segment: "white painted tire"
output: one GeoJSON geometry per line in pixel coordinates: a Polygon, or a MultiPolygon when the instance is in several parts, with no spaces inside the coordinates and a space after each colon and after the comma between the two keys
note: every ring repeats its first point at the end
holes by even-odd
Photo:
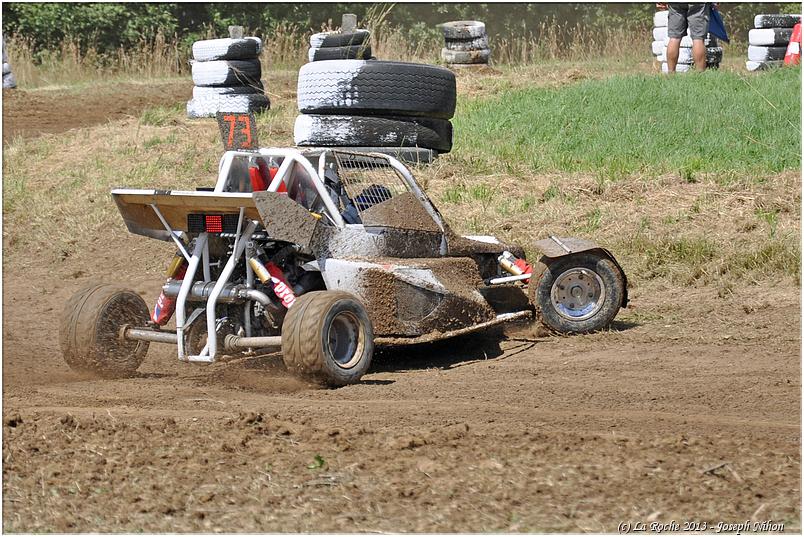
{"type": "MultiPolygon", "coordinates": [[[[690,71],[691,67],[689,64],[678,63],[676,67],[676,72],[681,73],[690,71]]],[[[667,73],[669,72],[667,63],[662,63],[661,70],[662,68],[662,73],[667,73]]]]}
{"type": "Polygon", "coordinates": [[[187,103],[186,110],[189,118],[213,117],[219,112],[247,113],[270,109],[270,101],[265,95],[257,94],[247,94],[245,95],[220,95],[216,97],[210,97],[199,99],[192,99],[187,103]]]}
{"type": "MultiPolygon", "coordinates": [[[[722,61],[723,51],[722,47],[706,47],[705,56],[707,66],[718,64],[722,61]]],[[[692,49],[688,48],[680,48],[679,53],[678,64],[684,64],[693,65],[694,61],[692,49]]],[[[660,56],[656,59],[661,62],[666,62],[666,48],[660,56]]]]}
{"type": "Polygon", "coordinates": [[[429,118],[415,118],[368,116],[322,115],[300,114],[296,119],[294,129],[294,141],[296,145],[320,147],[329,146],[420,147],[437,150],[441,152],[450,152],[452,145],[452,125],[448,120],[429,118]]]}
{"type": "Polygon", "coordinates": [[[451,21],[440,25],[445,39],[472,39],[482,37],[486,35],[485,23],[478,21],[473,21],[465,20],[463,21],[451,21]]]}
{"type": "Polygon", "coordinates": [[[4,75],[11,72],[11,68],[9,63],[5,62],[4,61],[2,66],[3,70],[3,75],[4,75]]]}
{"type": "Polygon", "coordinates": [[[257,58],[262,48],[262,43],[260,39],[256,37],[245,37],[247,38],[235,39],[227,38],[197,41],[192,44],[193,59],[202,62],[220,60],[244,60],[257,58]]]}
{"type": "Polygon", "coordinates": [[[192,79],[196,86],[223,86],[246,85],[258,85],[261,75],[261,66],[259,60],[222,60],[202,62],[195,61],[192,65],[192,79]]]}
{"type": "Polygon", "coordinates": [[[792,28],[797,23],[801,22],[801,14],[761,14],[755,16],[754,23],[754,27],[758,29],[773,28],[792,28]]]}
{"type": "MultiPolygon", "coordinates": [[[[688,35],[682,37],[680,44],[680,48],[691,48],[693,44],[692,38],[688,35]]],[[[708,47],[713,46],[717,46],[717,40],[708,33],[707,36],[704,40],[704,45],[708,47]]],[[[663,40],[664,47],[668,46],[670,41],[669,36],[663,40]]]]}
{"type": "Polygon", "coordinates": [[[353,32],[344,33],[338,32],[325,32],[313,34],[310,38],[310,48],[324,48],[362,45],[370,38],[370,31],[362,29],[358,29],[353,32]]]}
{"type": "Polygon", "coordinates": [[[653,20],[653,27],[667,27],[668,23],[668,10],[660,11],[654,13],[653,20]]]}
{"type": "Polygon", "coordinates": [[[244,95],[253,94],[264,94],[264,89],[262,84],[254,86],[235,86],[213,87],[194,86],[193,91],[193,99],[201,99],[216,98],[219,96],[244,95]]]}
{"type": "Polygon", "coordinates": [[[299,69],[297,92],[297,103],[300,112],[316,114],[421,116],[448,119],[453,116],[456,103],[456,81],[454,73],[445,68],[432,65],[376,60],[330,60],[307,63],[299,69]]]}
{"type": "Polygon", "coordinates": [[[10,72],[3,75],[3,88],[11,89],[17,87],[16,79],[13,74],[10,72]]]}
{"type": "Polygon", "coordinates": [[[787,47],[778,47],[756,46],[748,45],[748,60],[761,62],[766,61],[783,60],[786,53],[787,47]]]}
{"type": "Polygon", "coordinates": [[[752,61],[746,61],[746,69],[749,71],[755,71],[766,70],[774,68],[780,68],[784,66],[784,62],[779,60],[775,61],[760,62],[752,61]]]}
{"type": "Polygon", "coordinates": [[[654,56],[658,56],[663,53],[664,47],[665,49],[665,43],[662,41],[654,41],[653,40],[651,49],[654,56]]]}
{"type": "Polygon", "coordinates": [[[668,35],[666,27],[654,27],[652,33],[654,41],[662,41],[666,39],[668,35]]]}
{"type": "Polygon", "coordinates": [[[482,37],[464,40],[445,39],[445,46],[444,48],[455,51],[466,51],[488,49],[489,47],[488,36],[482,36],[482,37]]]}
{"type": "Polygon", "coordinates": [[[372,57],[372,53],[371,46],[367,44],[362,44],[358,45],[338,47],[308,48],[308,62],[332,60],[353,59],[362,59],[366,60],[372,57]]]}
{"type": "Polygon", "coordinates": [[[767,29],[755,29],[749,30],[749,45],[760,46],[787,46],[790,40],[792,33],[792,28],[769,28],[767,29]]]}
{"type": "Polygon", "coordinates": [[[450,64],[458,64],[462,65],[471,64],[487,64],[490,57],[490,49],[474,50],[462,51],[450,50],[446,48],[441,48],[441,59],[450,64]]]}

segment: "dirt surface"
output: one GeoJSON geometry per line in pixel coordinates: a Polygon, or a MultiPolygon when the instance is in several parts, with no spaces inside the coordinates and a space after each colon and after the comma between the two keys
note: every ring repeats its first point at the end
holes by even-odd
{"type": "Polygon", "coordinates": [[[170,259],[171,246],[123,234],[119,247],[125,258],[90,248],[46,269],[23,256],[4,257],[3,458],[5,531],[98,531],[615,531],[621,521],[780,522],[786,531],[800,531],[800,346],[798,289],[783,287],[747,287],[721,299],[713,289],[638,288],[613,331],[584,337],[532,337],[527,329],[502,341],[477,337],[379,353],[362,383],[336,390],[318,390],[286,374],[278,356],[249,357],[203,366],[177,363],[171,347],[154,344],[136,379],[97,380],[73,374],[62,361],[53,329],[64,303],[74,291],[96,279],[124,282],[153,303],[163,276],[145,268],[154,258],[170,259]]]}
{"type": "MultiPolygon", "coordinates": [[[[57,253],[15,246],[3,237],[3,530],[11,532],[361,532],[616,531],[621,522],[708,524],[774,521],[789,532],[801,532],[801,445],[800,288],[793,284],[742,284],[722,293],[715,285],[675,287],[658,280],[630,290],[631,306],[621,313],[611,332],[568,338],[542,335],[524,325],[503,340],[479,336],[378,353],[362,383],[335,390],[319,390],[286,374],[279,355],[239,358],[205,366],[177,363],[174,348],[153,344],[136,378],[100,381],[71,372],[61,358],[56,331],[63,305],[76,290],[95,282],[122,283],[140,293],[151,307],[164,279],[163,268],[175,251],[170,244],[128,235],[120,223],[87,237],[77,227],[75,247],[57,253]]],[[[88,124],[82,121],[103,109],[95,122],[138,113],[139,107],[180,102],[188,97],[189,85],[173,88],[129,87],[125,103],[111,91],[107,102],[39,92],[4,94],[4,142],[11,133],[34,136],[17,121],[26,109],[37,116],[39,133],[58,132],[88,124]]]]}
{"type": "Polygon", "coordinates": [[[173,106],[192,98],[192,83],[188,81],[173,81],[162,83],[136,84],[117,84],[100,87],[84,92],[77,90],[71,92],[43,90],[26,91],[21,89],[3,90],[3,144],[17,137],[30,137],[45,134],[60,133],[75,128],[86,127],[130,116],[139,116],[143,110],[156,106],[173,106]]]}

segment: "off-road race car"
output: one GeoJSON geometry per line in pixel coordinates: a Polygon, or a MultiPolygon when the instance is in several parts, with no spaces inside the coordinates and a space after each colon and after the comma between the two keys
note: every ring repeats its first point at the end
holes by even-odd
{"type": "Polygon", "coordinates": [[[132,375],[142,363],[151,342],[176,344],[179,361],[210,363],[224,356],[281,348],[284,363],[293,373],[324,385],[338,386],[357,382],[370,366],[375,346],[415,344],[455,336],[530,316],[561,334],[585,333],[605,328],[627,302],[626,275],[611,253],[588,240],[552,236],[532,244],[539,257],[528,263],[520,246],[506,245],[491,236],[460,236],[454,233],[405,165],[389,155],[324,149],[307,150],[262,148],[224,152],[215,187],[186,191],[116,189],[111,192],[127,227],[134,234],[174,242],[178,250],[168,269],[168,278],[152,312],[138,293],[113,285],[94,285],[77,292],[66,305],[59,336],[64,357],[71,368],[106,376],[132,375]],[[165,327],[175,312],[175,330],[165,327]]]}

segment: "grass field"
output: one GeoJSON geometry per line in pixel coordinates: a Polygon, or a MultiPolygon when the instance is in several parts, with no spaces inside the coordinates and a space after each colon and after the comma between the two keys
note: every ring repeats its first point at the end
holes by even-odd
{"type": "Polygon", "coordinates": [[[698,172],[726,172],[757,175],[799,168],[801,155],[800,118],[801,69],[781,69],[756,78],[735,72],[709,71],[702,76],[657,77],[653,75],[613,77],[602,81],[589,81],[562,88],[539,88],[506,92],[492,99],[463,102],[455,123],[458,155],[483,155],[494,168],[502,162],[521,162],[533,171],[596,172],[615,180],[633,173],[654,174],[677,172],[692,181],[698,172]]]}

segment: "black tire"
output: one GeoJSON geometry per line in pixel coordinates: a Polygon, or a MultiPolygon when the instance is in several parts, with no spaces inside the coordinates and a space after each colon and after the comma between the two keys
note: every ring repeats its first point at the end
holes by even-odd
{"type": "Polygon", "coordinates": [[[313,291],[300,296],[286,314],[282,328],[282,355],[286,367],[295,374],[321,384],[331,386],[342,386],[358,382],[370,366],[374,347],[372,326],[364,307],[354,295],[340,291],[313,291]]]}
{"type": "Polygon", "coordinates": [[[215,98],[221,96],[226,96],[250,94],[264,94],[264,86],[260,83],[254,86],[233,86],[215,87],[193,86],[193,99],[200,99],[215,98]]]}
{"type": "Polygon", "coordinates": [[[192,46],[193,57],[195,60],[204,62],[218,60],[244,60],[257,58],[261,49],[261,41],[257,38],[243,38],[237,39],[223,38],[221,39],[203,40],[194,42],[192,46]]]}
{"type": "Polygon", "coordinates": [[[143,299],[135,292],[119,286],[102,284],[86,287],[72,296],[65,306],[60,321],[60,344],[64,359],[73,370],[109,378],[130,376],[138,369],[145,357],[149,346],[148,342],[119,340],[121,326],[143,327],[150,318],[148,309],[143,299]]]}
{"type": "Polygon", "coordinates": [[[792,28],[769,28],[765,29],[755,29],[749,30],[749,45],[760,46],[787,46],[792,35],[792,28]]]}
{"type": "Polygon", "coordinates": [[[792,28],[797,23],[801,22],[801,14],[761,14],[755,16],[754,23],[754,28],[792,28]]]}
{"type": "Polygon", "coordinates": [[[261,65],[259,60],[217,60],[219,61],[195,62],[192,66],[192,79],[196,86],[255,86],[260,83],[261,71],[261,65]]]}
{"type": "Polygon", "coordinates": [[[354,32],[345,33],[335,32],[314,33],[310,38],[310,48],[335,47],[361,45],[367,41],[370,35],[368,30],[359,29],[354,32]]]}
{"type": "Polygon", "coordinates": [[[299,71],[297,98],[299,111],[303,113],[324,114],[345,114],[423,116],[449,119],[454,115],[456,100],[456,76],[446,68],[431,65],[375,60],[330,60],[305,64],[299,71]]]}
{"type": "Polygon", "coordinates": [[[472,39],[482,37],[486,35],[485,23],[478,21],[451,21],[453,22],[442,23],[441,28],[445,39],[472,39]]]}
{"type": "Polygon", "coordinates": [[[746,69],[749,71],[754,71],[767,70],[775,68],[779,68],[784,66],[784,61],[770,61],[764,62],[746,61],[746,69]]]}
{"type": "Polygon", "coordinates": [[[354,45],[352,46],[317,48],[310,48],[308,51],[308,61],[312,62],[316,61],[320,61],[344,59],[369,59],[372,55],[372,51],[370,45],[354,45]]]}
{"type": "Polygon", "coordinates": [[[783,60],[786,53],[787,47],[779,46],[781,47],[758,46],[748,45],[748,60],[753,61],[766,61],[783,60]]]}
{"type": "Polygon", "coordinates": [[[441,58],[446,62],[450,64],[484,64],[488,63],[490,56],[490,49],[463,51],[450,50],[446,48],[442,48],[441,53],[441,58]]]}
{"type": "Polygon", "coordinates": [[[3,88],[8,89],[12,89],[17,87],[16,79],[15,79],[14,73],[11,72],[3,74],[3,88]]]}
{"type": "Polygon", "coordinates": [[[459,40],[445,39],[445,48],[449,50],[458,51],[464,51],[488,49],[489,45],[487,36],[482,36],[482,37],[465,40],[459,40]]]}
{"type": "Polygon", "coordinates": [[[719,65],[722,60],[723,56],[723,47],[707,47],[705,54],[705,60],[707,65],[719,65]]]}
{"type": "Polygon", "coordinates": [[[294,140],[298,146],[365,146],[388,147],[423,147],[445,152],[450,151],[452,146],[452,125],[448,120],[427,118],[414,118],[367,116],[317,115],[299,115],[295,121],[294,140]]]}
{"type": "Polygon", "coordinates": [[[270,101],[266,95],[259,93],[251,94],[229,95],[222,95],[191,99],[186,105],[186,109],[188,118],[192,118],[215,117],[218,112],[246,113],[253,112],[257,112],[270,109],[270,101]]]}
{"type": "Polygon", "coordinates": [[[581,334],[601,330],[610,324],[617,314],[623,302],[625,290],[625,281],[622,273],[615,263],[607,257],[593,252],[583,252],[558,258],[550,261],[540,278],[530,280],[531,289],[529,295],[532,299],[543,324],[554,331],[564,334],[581,334]],[[586,301],[579,304],[571,302],[574,298],[586,301]]]}
{"type": "Polygon", "coordinates": [[[403,162],[414,165],[420,165],[431,164],[439,155],[438,151],[432,149],[413,147],[392,147],[348,146],[349,151],[364,153],[371,153],[375,152],[383,154],[389,155],[403,162]]]}

